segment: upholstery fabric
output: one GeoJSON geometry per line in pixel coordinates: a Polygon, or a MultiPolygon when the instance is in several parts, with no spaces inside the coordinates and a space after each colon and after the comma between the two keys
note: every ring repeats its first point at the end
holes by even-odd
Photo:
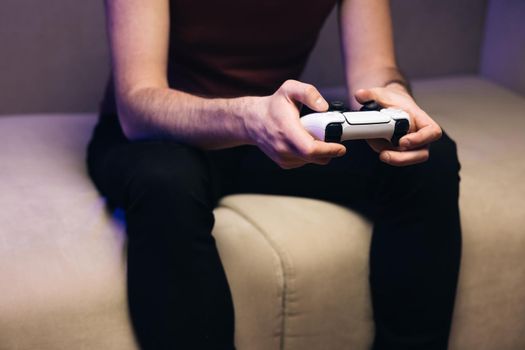
{"type": "Polygon", "coordinates": [[[108,215],[105,205],[86,177],[83,161],[85,145],[95,120],[94,115],[62,116],[46,116],[7,117],[0,119],[0,341],[0,349],[51,349],[55,350],[132,349],[132,338],[127,316],[125,293],[123,247],[124,243],[123,228],[108,215]]]}
{"type": "MultiPolygon", "coordinates": [[[[231,230],[219,225],[215,232],[228,278],[231,283],[237,319],[236,342],[240,349],[345,349],[350,344],[357,349],[366,349],[371,341],[372,324],[368,282],[368,257],[371,228],[369,224],[360,217],[339,206],[315,200],[276,196],[250,195],[235,195],[222,200],[220,210],[225,207],[234,211],[258,230],[258,235],[265,243],[275,260],[273,266],[261,266],[252,254],[257,254],[257,249],[248,251],[240,238],[231,235],[231,230]],[[268,347],[253,341],[265,333],[261,334],[262,329],[247,317],[255,317],[270,325],[278,347],[268,347]],[[264,303],[254,302],[253,292],[266,290],[277,300],[277,309],[270,309],[264,303]],[[259,275],[259,271],[265,274],[271,271],[277,284],[271,284],[259,275]],[[241,265],[234,271],[232,265],[241,265]],[[247,266],[243,266],[248,259],[247,266]]],[[[238,233],[244,237],[246,233],[238,233]]]]}
{"type": "MultiPolygon", "coordinates": [[[[128,319],[125,294],[125,237],[122,222],[113,219],[86,176],[84,165],[84,148],[95,121],[95,115],[30,115],[0,118],[0,293],[0,350],[136,349],[128,319]]],[[[237,322],[236,339],[239,350],[366,349],[371,340],[373,327],[367,283],[370,224],[346,209],[332,204],[308,199],[274,196],[238,195],[224,198],[216,212],[217,221],[214,231],[232,288],[237,322]]],[[[479,77],[470,77],[417,81],[414,91],[422,106],[441,123],[458,144],[462,164],[461,205],[464,234],[464,252],[450,349],[511,350],[525,348],[525,263],[525,196],[523,152],[525,148],[524,123],[525,99],[479,77]]]]}
{"type": "Polygon", "coordinates": [[[436,118],[458,144],[460,162],[462,163],[460,200],[463,235],[463,254],[459,290],[451,340],[451,349],[500,349],[525,349],[525,338],[523,332],[525,328],[525,245],[525,158],[524,117],[525,99],[484,80],[476,78],[458,78],[427,81],[416,84],[416,97],[432,116],[436,118]]]}

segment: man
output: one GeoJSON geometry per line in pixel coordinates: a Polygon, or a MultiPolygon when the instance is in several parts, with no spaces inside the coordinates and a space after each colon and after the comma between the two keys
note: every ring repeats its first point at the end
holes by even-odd
{"type": "Polygon", "coordinates": [[[399,149],[377,140],[350,142],[345,145],[314,140],[300,125],[299,109],[302,104],[316,111],[325,111],[329,106],[316,88],[297,80],[323,22],[337,1],[257,0],[193,1],[189,0],[106,0],[113,67],[113,75],[88,154],[89,169],[94,182],[111,204],[125,209],[128,235],[128,294],[131,319],[139,343],[143,349],[233,349],[233,310],[230,292],[211,232],[214,220],[212,211],[220,196],[241,192],[275,193],[313,197],[338,202],[363,213],[374,222],[370,262],[370,279],[376,326],[374,349],[446,349],[460,258],[460,235],[458,205],[458,163],[454,144],[414,101],[394,59],[388,0],[345,0],[338,2],[350,103],[354,109],[368,100],[405,109],[411,116],[412,132],[401,140],[399,149]],[[334,189],[333,182],[346,184],[334,189]]]}

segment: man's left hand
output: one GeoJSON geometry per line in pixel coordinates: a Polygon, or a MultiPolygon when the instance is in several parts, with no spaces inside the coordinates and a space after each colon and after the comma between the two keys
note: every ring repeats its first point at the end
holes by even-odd
{"type": "Polygon", "coordinates": [[[439,139],[442,135],[442,131],[439,125],[424,111],[418,106],[412,97],[401,85],[396,84],[392,84],[386,87],[379,87],[367,89],[360,89],[355,92],[355,98],[360,103],[364,103],[368,101],[373,100],[385,108],[388,107],[400,108],[408,113],[410,117],[410,129],[408,134],[400,139],[399,147],[392,146],[388,141],[379,139],[368,140],[369,145],[378,153],[381,161],[394,166],[405,166],[425,162],[429,156],[429,144],[439,139]]]}

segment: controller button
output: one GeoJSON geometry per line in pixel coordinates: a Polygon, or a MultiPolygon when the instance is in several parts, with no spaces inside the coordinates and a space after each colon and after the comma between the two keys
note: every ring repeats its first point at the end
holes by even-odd
{"type": "Polygon", "coordinates": [[[359,125],[380,124],[388,124],[391,120],[390,116],[385,113],[380,113],[376,111],[366,111],[364,112],[358,112],[344,113],[347,122],[352,125],[359,125]]]}
{"type": "Polygon", "coordinates": [[[399,119],[401,120],[396,120],[394,132],[392,137],[391,142],[395,147],[399,146],[399,140],[408,133],[409,127],[410,125],[408,120],[406,119],[399,119]]]}
{"type": "Polygon", "coordinates": [[[338,123],[330,123],[326,126],[325,133],[325,142],[341,142],[342,130],[342,124],[338,123]]]}
{"type": "Polygon", "coordinates": [[[332,101],[331,103],[330,101],[330,106],[329,110],[332,111],[342,111],[340,112],[346,111],[346,108],[343,102],[341,101],[332,101]]]}
{"type": "Polygon", "coordinates": [[[378,111],[382,109],[382,108],[376,101],[372,100],[371,101],[367,101],[363,103],[363,105],[360,110],[361,111],[378,111]]]}

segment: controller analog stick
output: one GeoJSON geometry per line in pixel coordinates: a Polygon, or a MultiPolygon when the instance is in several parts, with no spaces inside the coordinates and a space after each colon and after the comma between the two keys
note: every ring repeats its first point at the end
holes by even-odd
{"type": "Polygon", "coordinates": [[[372,100],[370,101],[364,102],[362,107],[361,107],[360,111],[380,111],[382,108],[376,101],[372,100]]]}
{"type": "Polygon", "coordinates": [[[332,111],[336,111],[345,112],[346,110],[346,108],[343,102],[341,101],[332,101],[331,103],[330,101],[330,106],[329,110],[332,111]]]}

